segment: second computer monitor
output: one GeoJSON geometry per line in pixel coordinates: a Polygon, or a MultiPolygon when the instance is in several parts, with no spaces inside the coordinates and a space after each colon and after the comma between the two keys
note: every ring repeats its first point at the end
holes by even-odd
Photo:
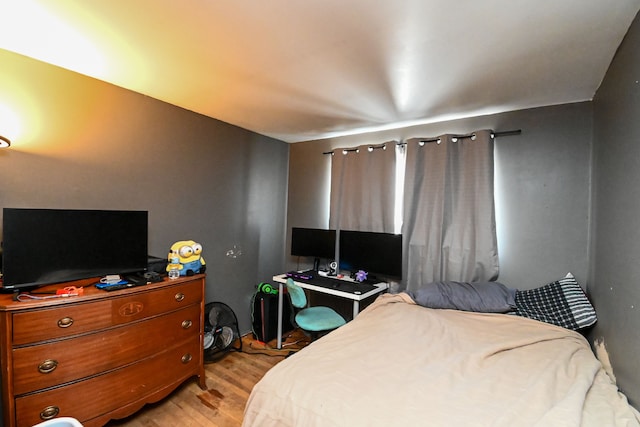
{"type": "Polygon", "coordinates": [[[393,278],[400,279],[402,275],[402,234],[340,230],[339,237],[339,267],[342,272],[355,272],[362,270],[373,275],[378,275],[385,278],[393,278]]]}

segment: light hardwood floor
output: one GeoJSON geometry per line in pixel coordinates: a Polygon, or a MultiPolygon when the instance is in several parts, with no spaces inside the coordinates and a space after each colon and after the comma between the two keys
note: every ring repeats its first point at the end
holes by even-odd
{"type": "Polygon", "coordinates": [[[284,350],[275,350],[275,343],[264,344],[254,340],[250,334],[243,337],[243,352],[229,352],[222,360],[205,364],[207,390],[200,389],[194,380],[189,380],[168,397],[158,403],[146,406],[131,417],[121,420],[114,420],[108,423],[107,427],[157,427],[178,426],[237,427],[241,425],[244,407],[253,387],[271,367],[284,359],[290,352],[299,350],[309,342],[300,332],[295,331],[286,337],[284,350]]]}

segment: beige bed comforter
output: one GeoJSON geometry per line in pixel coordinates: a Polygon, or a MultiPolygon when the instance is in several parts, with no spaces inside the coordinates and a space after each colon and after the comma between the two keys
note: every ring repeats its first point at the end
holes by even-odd
{"type": "Polygon", "coordinates": [[[580,334],[533,320],[507,315],[473,313],[450,310],[433,310],[416,305],[407,294],[382,296],[351,322],[273,367],[254,388],[245,409],[243,427],[294,426],[559,426],[639,426],[640,417],[609,379],[584,338],[580,334]]]}

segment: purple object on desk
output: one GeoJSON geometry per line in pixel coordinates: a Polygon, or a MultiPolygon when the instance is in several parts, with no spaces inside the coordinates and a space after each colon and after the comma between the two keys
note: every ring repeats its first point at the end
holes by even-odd
{"type": "Polygon", "coordinates": [[[286,277],[290,277],[294,279],[300,279],[309,280],[313,278],[313,276],[312,275],[307,273],[293,272],[288,272],[287,274],[286,272],[286,277]]]}
{"type": "Polygon", "coordinates": [[[367,278],[367,272],[363,271],[364,270],[359,270],[356,274],[356,278],[355,276],[356,281],[361,282],[365,281],[367,278]]]}

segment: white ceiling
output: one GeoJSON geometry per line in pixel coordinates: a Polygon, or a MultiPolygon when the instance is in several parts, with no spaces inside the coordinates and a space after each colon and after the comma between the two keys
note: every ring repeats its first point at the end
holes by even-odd
{"type": "Polygon", "coordinates": [[[592,99],[624,35],[640,7],[640,0],[297,0],[13,0],[1,4],[0,48],[48,62],[283,141],[293,142],[506,111],[592,99]]]}

